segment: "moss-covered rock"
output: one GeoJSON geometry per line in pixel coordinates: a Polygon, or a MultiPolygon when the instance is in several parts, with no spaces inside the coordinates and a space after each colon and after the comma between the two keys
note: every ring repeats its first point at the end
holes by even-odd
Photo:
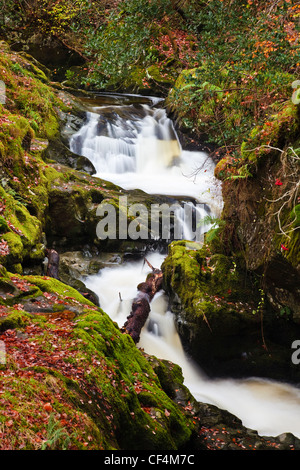
{"type": "Polygon", "coordinates": [[[162,266],[165,290],[169,296],[172,310],[175,314],[177,328],[186,349],[208,375],[245,377],[249,375],[266,376],[277,379],[298,380],[299,374],[296,366],[291,363],[290,354],[291,343],[300,331],[298,326],[285,321],[274,313],[268,306],[268,301],[255,276],[245,269],[245,263],[242,256],[227,256],[223,253],[213,253],[209,245],[193,249],[182,241],[169,244],[169,253],[162,266]],[[281,338],[277,333],[281,327],[281,338]]]}
{"type": "Polygon", "coordinates": [[[281,315],[281,311],[288,311],[293,320],[299,323],[299,293],[297,285],[299,285],[299,224],[297,216],[297,198],[299,191],[299,106],[292,103],[285,103],[280,112],[272,116],[262,127],[253,129],[248,138],[241,147],[241,157],[233,163],[229,158],[221,160],[216,168],[215,173],[218,178],[223,179],[223,193],[224,203],[223,218],[226,228],[221,234],[222,241],[228,252],[239,252],[243,254],[247,269],[260,275],[266,295],[277,315],[281,315]],[[241,177],[246,166],[250,171],[247,176],[241,177]],[[238,175],[237,180],[234,175],[238,175]]]}
{"type": "Polygon", "coordinates": [[[0,289],[0,339],[5,345],[5,362],[1,364],[0,377],[1,386],[0,419],[3,429],[1,443],[1,450],[109,450],[194,451],[218,448],[283,448],[297,448],[299,442],[292,435],[287,439],[261,438],[256,432],[245,429],[237,418],[212,406],[198,403],[183,384],[182,371],[178,365],[148,355],[138,349],[129,335],[122,334],[117,326],[101,309],[86,302],[77,292],[56,280],[37,276],[17,276],[1,268],[0,289]],[[225,435],[213,442],[209,436],[218,434],[220,428],[225,435]],[[35,307],[27,311],[29,303],[35,307]]]}
{"type": "Polygon", "coordinates": [[[24,261],[33,260],[40,260],[44,258],[44,253],[42,239],[42,224],[36,217],[31,215],[24,203],[15,200],[12,191],[8,192],[0,187],[1,204],[3,217],[6,222],[6,226],[2,228],[2,232],[1,239],[7,243],[8,252],[0,256],[1,262],[11,266],[20,264],[24,261]]]}
{"type": "MultiPolygon", "coordinates": [[[[17,449],[21,446],[27,449],[48,448],[62,449],[64,445],[71,449],[92,449],[175,450],[184,447],[190,440],[194,427],[191,417],[165,393],[149,361],[135,346],[130,336],[122,334],[119,329],[104,312],[79,295],[76,291],[56,280],[44,277],[29,276],[25,277],[5,273],[5,277],[1,279],[0,297],[2,301],[0,321],[1,338],[6,342],[7,367],[2,371],[1,381],[8,390],[13,386],[10,376],[11,369],[17,366],[19,370],[23,370],[22,379],[17,386],[18,391],[14,396],[7,392],[0,405],[0,421],[6,423],[5,407],[13,408],[20,419],[14,420],[13,427],[19,429],[14,439],[8,426],[6,437],[2,441],[4,449],[6,440],[10,440],[12,448],[17,449]],[[52,419],[63,432],[64,437],[52,443],[47,431],[52,419]],[[29,312],[25,311],[30,301],[36,307],[29,312]],[[29,418],[42,413],[44,420],[29,418]],[[25,351],[31,344],[31,353],[28,357],[25,351]],[[13,354],[14,346],[18,347],[18,355],[13,354]],[[37,440],[33,439],[33,433],[40,435],[37,440]],[[18,401],[19,393],[23,395],[23,399],[18,401]],[[32,394],[32,385],[37,392],[32,394]],[[77,431],[75,436],[74,429],[75,422],[77,431]]],[[[179,373],[179,382],[183,380],[179,373]]]]}
{"type": "MultiPolygon", "coordinates": [[[[172,244],[166,261],[163,266],[167,292],[171,295],[173,309],[177,312],[178,329],[187,347],[207,371],[214,371],[220,374],[247,374],[266,375],[276,378],[298,381],[298,373],[290,359],[290,346],[299,333],[299,230],[297,202],[299,185],[299,106],[288,101],[261,126],[256,126],[242,144],[239,156],[235,153],[220,160],[215,169],[215,175],[223,181],[223,192],[224,208],[219,226],[208,233],[206,239],[209,251],[195,249],[195,253],[184,248],[184,243],[172,244]]],[[[192,83],[181,84],[187,91],[193,87],[193,75],[187,77],[192,83]]]]}

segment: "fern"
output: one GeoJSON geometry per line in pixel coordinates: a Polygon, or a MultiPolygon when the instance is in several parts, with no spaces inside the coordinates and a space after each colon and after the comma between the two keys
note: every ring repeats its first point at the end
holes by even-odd
{"type": "Polygon", "coordinates": [[[58,449],[63,450],[67,450],[70,443],[70,438],[64,428],[61,428],[59,423],[55,419],[54,414],[51,414],[49,418],[47,433],[47,440],[44,441],[41,446],[41,450],[53,450],[58,449]]]}

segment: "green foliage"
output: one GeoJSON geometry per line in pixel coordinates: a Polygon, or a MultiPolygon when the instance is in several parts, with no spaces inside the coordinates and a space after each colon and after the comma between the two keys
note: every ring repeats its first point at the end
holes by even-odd
{"type": "Polygon", "coordinates": [[[144,53],[145,42],[149,41],[150,33],[147,27],[140,25],[137,31],[137,18],[132,17],[124,19],[122,14],[111,16],[107,25],[100,27],[98,33],[94,35],[91,42],[89,40],[88,49],[94,51],[99,51],[96,56],[97,60],[91,74],[87,79],[88,83],[97,83],[100,87],[104,87],[107,82],[118,82],[125,79],[131,72],[133,64],[139,60],[144,53]]]}
{"type": "Polygon", "coordinates": [[[254,315],[258,313],[261,315],[265,307],[265,293],[263,289],[259,288],[259,292],[260,296],[257,307],[257,309],[252,311],[252,312],[254,315]]]}
{"type": "Polygon", "coordinates": [[[203,218],[202,223],[204,226],[208,225],[210,226],[206,234],[205,235],[205,242],[210,245],[213,246],[213,245],[218,243],[219,239],[220,231],[224,228],[225,224],[224,220],[221,219],[217,217],[214,217],[210,215],[207,215],[203,218]]]}
{"type": "Polygon", "coordinates": [[[143,2],[140,0],[131,0],[118,3],[118,8],[110,13],[105,22],[95,31],[93,26],[87,28],[85,32],[87,40],[85,46],[85,51],[87,55],[94,58],[89,75],[85,80],[86,83],[92,84],[96,84],[100,87],[104,87],[108,84],[118,84],[122,81],[125,81],[135,71],[135,67],[139,62],[145,67],[153,64],[153,60],[156,61],[157,55],[155,49],[151,48],[151,40],[155,28],[153,24],[153,19],[158,23],[171,8],[171,4],[170,0],[143,2]]]}
{"type": "Polygon", "coordinates": [[[10,229],[9,228],[5,219],[3,216],[0,216],[0,233],[6,232],[10,229]]]}
{"type": "MultiPolygon", "coordinates": [[[[153,0],[147,3],[140,0],[119,1],[107,2],[99,0],[50,0],[31,0],[15,2],[8,0],[4,6],[2,25],[13,29],[14,25],[39,29],[43,34],[57,37],[89,59],[89,75],[83,81],[88,86],[92,84],[101,87],[124,80],[134,71],[135,66],[139,63],[144,66],[152,65],[152,61],[158,57],[157,49],[151,42],[151,37],[156,36],[160,28],[160,23],[167,14],[174,12],[172,0],[153,0]]],[[[71,79],[69,71],[66,79],[71,79]]]]}
{"type": "Polygon", "coordinates": [[[189,29],[198,35],[198,67],[191,70],[189,75],[185,72],[184,84],[179,79],[169,97],[169,104],[173,111],[199,133],[205,134],[209,140],[228,150],[232,151],[237,144],[241,144],[244,136],[251,130],[254,122],[259,123],[264,122],[270,114],[279,109],[283,102],[292,96],[292,84],[299,72],[300,54],[297,45],[299,30],[298,18],[299,8],[286,1],[261,3],[254,1],[228,1],[212,0],[195,8],[195,3],[189,6],[187,14],[189,18],[188,25],[189,29]]]}
{"type": "Polygon", "coordinates": [[[41,446],[41,450],[67,450],[69,446],[71,441],[70,437],[66,431],[66,430],[62,428],[59,422],[55,418],[55,416],[52,412],[49,417],[47,432],[47,439],[43,442],[41,446]]]}
{"type": "Polygon", "coordinates": [[[287,317],[289,318],[292,314],[292,313],[289,307],[285,306],[280,309],[279,314],[282,317],[287,317]]]}
{"type": "Polygon", "coordinates": [[[67,0],[49,0],[20,0],[16,2],[11,0],[7,0],[4,2],[3,11],[4,15],[1,19],[1,24],[10,27],[12,22],[23,24],[25,23],[38,26],[46,33],[57,34],[64,32],[68,30],[73,21],[80,20],[84,12],[94,3],[87,0],[77,0],[73,1],[67,0]]]}

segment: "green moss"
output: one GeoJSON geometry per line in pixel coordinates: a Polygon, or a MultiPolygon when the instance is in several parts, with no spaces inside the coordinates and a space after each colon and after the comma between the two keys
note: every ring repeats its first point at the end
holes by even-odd
{"type": "Polygon", "coordinates": [[[0,73],[0,78],[6,83],[6,92],[8,100],[14,105],[10,107],[10,114],[19,113],[23,116],[24,133],[27,126],[32,122],[40,136],[47,136],[52,139],[58,132],[58,117],[55,107],[61,103],[49,85],[49,81],[44,72],[36,64],[33,59],[26,55],[21,56],[11,53],[8,49],[1,55],[0,62],[1,66],[0,73]]]}
{"type": "Polygon", "coordinates": [[[31,276],[24,276],[24,279],[37,286],[41,289],[42,292],[54,293],[63,298],[68,298],[73,300],[84,305],[90,306],[94,306],[94,304],[80,294],[78,291],[56,279],[48,277],[35,276],[29,275],[31,276]]]}
{"type": "Polygon", "coordinates": [[[22,274],[23,272],[23,268],[21,263],[16,263],[11,266],[12,270],[12,272],[18,274],[22,274]]]}
{"type": "Polygon", "coordinates": [[[0,263],[0,277],[4,277],[4,278],[8,276],[8,274],[6,268],[2,265],[0,263]]]}
{"type": "MultiPolygon", "coordinates": [[[[199,74],[199,70],[196,68],[192,68],[194,69],[183,70],[178,77],[176,81],[174,86],[176,89],[180,89],[182,90],[189,87],[194,85],[195,77],[196,79],[199,74]]],[[[170,94],[174,93],[171,89],[170,94]]]]}
{"type": "Polygon", "coordinates": [[[38,243],[41,238],[41,223],[36,217],[31,215],[27,209],[27,208],[22,205],[16,205],[15,208],[14,213],[11,214],[11,222],[17,229],[21,231],[23,243],[25,248],[31,248],[38,244],[38,243]]]}
{"type": "Polygon", "coordinates": [[[35,65],[33,57],[29,56],[27,56],[29,63],[29,67],[28,65],[29,70],[35,78],[42,82],[47,83],[49,83],[49,79],[43,70],[39,67],[35,65]]]}
{"type": "Polygon", "coordinates": [[[13,306],[18,304],[28,299],[32,299],[42,295],[41,290],[35,285],[26,283],[23,278],[22,273],[16,272],[22,270],[19,269],[20,265],[15,265],[15,270],[13,273],[9,272],[6,272],[6,276],[0,278],[0,294],[1,304],[8,306],[13,306]]]}
{"type": "Polygon", "coordinates": [[[5,330],[12,329],[20,329],[29,324],[32,318],[30,314],[24,312],[14,311],[13,312],[7,315],[6,317],[0,318],[0,332],[7,331],[5,330]]]}
{"type": "MultiPolygon", "coordinates": [[[[44,248],[41,242],[42,232],[42,224],[36,217],[31,215],[28,210],[20,201],[16,201],[13,196],[0,187],[0,197],[5,205],[5,209],[3,213],[3,217],[6,223],[6,230],[2,225],[4,233],[2,235],[2,239],[8,243],[9,251],[9,255],[6,257],[2,257],[2,262],[12,264],[21,263],[25,259],[42,259],[44,256],[44,248]]],[[[10,191],[9,187],[7,190],[10,191]]]]}
{"type": "Polygon", "coordinates": [[[153,80],[158,83],[169,85],[174,84],[174,71],[172,67],[167,66],[162,69],[157,65],[152,65],[146,69],[146,75],[147,79],[153,80]]]}
{"type": "Polygon", "coordinates": [[[182,243],[173,242],[169,247],[169,252],[167,257],[162,266],[164,277],[164,283],[166,291],[173,297],[175,292],[180,300],[182,310],[186,311],[191,321],[195,321],[196,319],[205,318],[208,314],[211,318],[216,314],[224,313],[236,309],[234,302],[239,300],[246,302],[251,299],[254,293],[252,285],[246,277],[242,259],[235,257],[229,257],[222,254],[212,254],[209,247],[204,245],[202,249],[194,250],[187,249],[182,243]]]}
{"type": "Polygon", "coordinates": [[[2,262],[7,261],[11,263],[9,264],[14,264],[17,262],[22,262],[24,257],[24,247],[20,236],[15,233],[11,232],[4,234],[2,237],[3,240],[8,243],[9,253],[8,257],[2,259],[2,262]]]}
{"type": "MultiPolygon", "coordinates": [[[[67,388],[62,376],[50,374],[41,369],[39,373],[43,375],[43,380],[33,377],[29,379],[25,377],[5,377],[3,383],[5,390],[3,398],[9,407],[14,409],[17,417],[11,427],[10,443],[12,448],[30,450],[65,450],[71,447],[80,450],[86,450],[85,435],[86,433],[92,442],[90,448],[95,449],[111,448],[93,421],[82,411],[74,409],[68,402],[62,400],[60,396],[67,395],[67,388]],[[43,407],[44,403],[51,403],[52,413],[46,413],[43,407]],[[64,421],[58,418],[63,415],[64,421]],[[43,424],[41,424],[41,416],[43,416],[43,424]]],[[[3,414],[0,420],[5,427],[9,420],[3,414]]]]}
{"type": "Polygon", "coordinates": [[[102,392],[107,401],[119,412],[114,415],[114,420],[121,433],[120,440],[123,448],[136,449],[160,449],[163,442],[166,449],[174,449],[186,442],[191,434],[191,427],[187,426],[186,419],[170,401],[160,388],[160,383],[149,363],[140,353],[129,336],[121,334],[110,319],[106,315],[100,316],[96,313],[91,313],[79,318],[76,326],[75,333],[80,340],[85,353],[93,355],[100,351],[106,356],[106,363],[110,365],[110,376],[103,376],[103,370],[92,369],[95,382],[101,384],[102,392]],[[165,410],[169,410],[170,416],[165,414],[165,410]],[[115,382],[114,388],[110,385],[115,382]]]}
{"type": "Polygon", "coordinates": [[[294,229],[300,225],[300,204],[297,204],[293,209],[291,212],[290,217],[292,221],[294,229]]]}
{"type": "Polygon", "coordinates": [[[9,231],[9,228],[5,219],[3,216],[0,216],[0,233],[6,232],[9,231]]]}
{"type": "Polygon", "coordinates": [[[289,240],[288,244],[289,250],[286,256],[287,260],[291,263],[292,266],[298,267],[300,264],[300,253],[299,249],[300,243],[300,232],[299,230],[294,232],[289,240]]]}
{"type": "Polygon", "coordinates": [[[58,136],[59,130],[59,123],[56,115],[53,115],[51,114],[46,118],[44,126],[45,131],[45,135],[49,140],[53,139],[58,136]]]}
{"type": "MultiPolygon", "coordinates": [[[[299,250],[300,240],[300,229],[295,229],[297,230],[290,231],[285,235],[278,233],[273,237],[273,249],[279,253],[293,266],[297,269],[300,263],[300,254],[299,250]],[[282,245],[287,249],[282,249],[282,245]]],[[[289,219],[285,219],[290,223],[292,219],[288,218],[289,219]]]]}
{"type": "Polygon", "coordinates": [[[13,114],[7,111],[4,115],[4,120],[1,124],[0,140],[2,160],[8,168],[14,167],[14,176],[18,176],[23,163],[23,157],[24,149],[23,147],[25,138],[29,141],[33,138],[34,132],[30,125],[29,121],[23,117],[17,114],[13,114]]]}

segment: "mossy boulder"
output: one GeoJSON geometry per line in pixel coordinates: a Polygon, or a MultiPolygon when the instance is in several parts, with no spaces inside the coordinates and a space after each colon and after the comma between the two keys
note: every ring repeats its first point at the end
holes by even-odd
{"type": "Polygon", "coordinates": [[[49,204],[48,219],[46,225],[46,232],[48,241],[51,246],[54,242],[58,246],[74,250],[81,250],[83,246],[89,244],[96,247],[99,242],[97,238],[96,229],[97,224],[100,219],[97,216],[97,209],[100,203],[105,199],[113,204],[117,204],[120,188],[108,182],[96,178],[92,178],[86,173],[72,170],[68,167],[56,164],[52,166],[57,169],[57,178],[53,179],[49,189],[49,204]]]}
{"type": "Polygon", "coordinates": [[[86,173],[71,169],[62,165],[52,164],[52,168],[57,169],[57,177],[54,177],[48,190],[49,202],[48,218],[45,229],[49,245],[55,244],[61,251],[74,251],[82,250],[85,245],[96,251],[115,252],[144,252],[147,247],[166,247],[166,241],[155,240],[151,238],[149,216],[152,204],[173,203],[173,198],[150,195],[141,190],[124,190],[110,182],[91,176],[86,173]],[[110,207],[116,217],[116,223],[111,234],[102,240],[97,233],[97,224],[105,217],[99,215],[98,209],[102,203],[104,208],[110,207]],[[132,222],[136,231],[141,227],[141,236],[137,232],[138,239],[122,238],[119,232],[120,227],[119,218],[121,213],[124,220],[124,227],[129,228],[132,222]],[[147,211],[139,217],[131,214],[129,210],[134,204],[143,205],[147,211]],[[139,222],[134,225],[137,218],[139,222]]]}
{"type": "Polygon", "coordinates": [[[268,306],[268,302],[255,277],[246,270],[242,256],[227,256],[222,253],[212,253],[208,244],[200,249],[187,244],[182,241],[169,244],[169,253],[162,266],[165,290],[170,297],[171,309],[175,313],[177,329],[186,350],[199,364],[208,375],[244,377],[251,375],[296,381],[300,378],[297,367],[292,364],[290,356],[291,343],[300,332],[298,326],[277,316],[268,306]],[[281,330],[281,338],[277,331],[281,330]]]}
{"type": "Polygon", "coordinates": [[[3,427],[1,450],[69,450],[190,451],[224,448],[271,448],[275,446],[282,449],[299,446],[298,440],[291,435],[279,439],[259,437],[256,432],[246,429],[237,418],[215,407],[197,402],[183,383],[182,371],[178,365],[149,355],[138,349],[129,335],[122,334],[116,324],[98,307],[86,301],[77,291],[54,279],[38,276],[23,276],[12,274],[0,265],[0,339],[5,345],[5,360],[1,365],[1,386],[0,421],[3,427]],[[226,436],[213,442],[209,435],[217,435],[220,429],[225,430],[226,436]]]}
{"type": "Polygon", "coordinates": [[[17,204],[13,196],[0,187],[1,204],[3,217],[6,223],[2,228],[1,240],[7,244],[7,253],[0,255],[1,262],[11,266],[20,264],[24,261],[33,260],[38,261],[44,257],[42,231],[42,224],[36,217],[31,215],[25,205],[19,202],[17,204]]]}
{"type": "MultiPolygon", "coordinates": [[[[7,420],[2,405],[14,409],[20,420],[16,419],[13,424],[18,430],[14,440],[8,426],[6,438],[11,440],[11,448],[39,449],[44,443],[46,448],[51,448],[51,436],[47,435],[47,429],[52,417],[66,438],[53,443],[54,448],[61,449],[65,445],[70,449],[86,449],[174,450],[183,448],[190,440],[195,428],[191,416],[185,413],[184,409],[167,395],[162,388],[159,379],[147,358],[137,349],[130,336],[123,334],[104,312],[81,296],[77,291],[54,279],[37,276],[19,276],[3,271],[0,289],[1,307],[0,326],[1,338],[7,345],[6,353],[7,361],[0,380],[7,391],[1,405],[0,418],[4,424],[7,420]],[[18,383],[18,392],[24,396],[18,402],[9,391],[17,382],[12,380],[11,369],[17,364],[23,371],[22,378],[18,383]],[[33,430],[41,434],[39,439],[33,439],[33,430]],[[45,419],[36,420],[32,416],[42,414],[45,419]],[[20,353],[16,356],[13,352],[16,344],[20,353]],[[30,357],[24,352],[31,345],[30,357]],[[37,393],[31,394],[32,386],[37,393]],[[74,434],[74,424],[78,430],[74,434]]],[[[177,373],[177,387],[184,381],[181,374],[177,373]]]]}
{"type": "Polygon", "coordinates": [[[221,234],[222,242],[228,253],[241,253],[245,261],[246,268],[260,276],[266,296],[277,316],[281,316],[283,311],[289,313],[290,318],[299,324],[299,268],[300,264],[299,251],[299,222],[297,214],[297,199],[299,183],[299,135],[300,123],[299,106],[289,102],[284,104],[279,112],[271,116],[264,125],[255,127],[241,147],[241,159],[222,159],[216,167],[215,172],[216,176],[224,181],[223,188],[224,209],[222,217],[226,227],[221,234]]]}

